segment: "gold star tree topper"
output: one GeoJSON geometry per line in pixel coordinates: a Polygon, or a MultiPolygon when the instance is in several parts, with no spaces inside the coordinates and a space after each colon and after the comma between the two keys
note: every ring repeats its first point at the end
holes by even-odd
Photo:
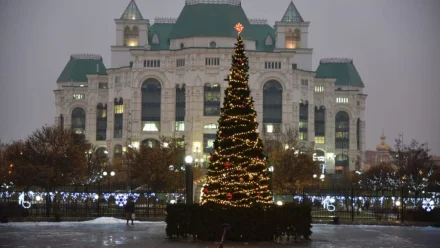
{"type": "Polygon", "coordinates": [[[236,24],[235,29],[238,33],[239,35],[243,30],[244,28],[242,24],[241,23],[237,23],[239,24],[236,24]]]}

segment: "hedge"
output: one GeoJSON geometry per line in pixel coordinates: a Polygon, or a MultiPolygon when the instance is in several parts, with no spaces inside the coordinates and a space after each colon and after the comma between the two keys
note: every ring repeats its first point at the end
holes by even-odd
{"type": "Polygon", "coordinates": [[[195,239],[209,241],[219,241],[223,233],[223,225],[227,223],[230,227],[224,239],[232,241],[270,241],[285,236],[296,239],[303,238],[308,240],[312,233],[311,228],[311,206],[307,204],[288,204],[281,206],[264,207],[259,206],[251,208],[236,208],[230,207],[226,208],[214,205],[182,204],[169,204],[166,209],[167,214],[166,219],[166,235],[170,238],[187,238],[191,236],[195,239]]]}

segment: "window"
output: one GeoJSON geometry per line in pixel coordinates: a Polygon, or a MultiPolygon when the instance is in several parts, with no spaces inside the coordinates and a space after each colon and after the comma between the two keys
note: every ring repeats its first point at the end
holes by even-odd
{"type": "Polygon", "coordinates": [[[182,87],[176,87],[176,110],[175,114],[176,126],[176,131],[184,131],[185,121],[185,117],[186,111],[185,113],[186,105],[186,94],[185,96],[186,89],[184,84],[182,87]]]}
{"type": "Polygon", "coordinates": [[[269,132],[277,131],[280,127],[282,122],[282,94],[283,92],[281,84],[275,80],[271,80],[266,82],[263,88],[263,123],[265,128],[264,131],[269,132]]]}
{"type": "Polygon", "coordinates": [[[341,111],[336,114],[335,121],[335,145],[336,149],[349,149],[349,118],[348,113],[345,112],[345,111],[341,111]]]}
{"type": "Polygon", "coordinates": [[[216,134],[204,134],[203,137],[203,152],[205,153],[209,153],[213,152],[214,147],[214,143],[216,139],[216,134]]]}
{"type": "Polygon", "coordinates": [[[307,136],[308,130],[308,102],[301,102],[300,105],[299,126],[299,132],[300,140],[308,140],[308,134],[307,136]]]}
{"type": "Polygon", "coordinates": [[[160,131],[161,111],[161,87],[160,83],[156,79],[150,78],[145,81],[142,85],[142,107],[141,111],[142,131],[153,131],[155,132],[160,131]]]}
{"type": "Polygon", "coordinates": [[[72,124],[72,130],[77,134],[85,134],[85,128],[86,116],[85,111],[83,108],[77,107],[72,112],[71,118],[72,124]]]}
{"type": "Polygon", "coordinates": [[[160,60],[144,60],[144,67],[155,68],[161,67],[160,66],[160,60]]]}
{"type": "Polygon", "coordinates": [[[131,29],[127,26],[124,30],[124,46],[138,46],[139,44],[139,30],[137,26],[135,26],[131,29]]]}
{"type": "Polygon", "coordinates": [[[73,95],[73,99],[78,100],[85,99],[85,94],[81,93],[74,93],[73,95]]]}
{"type": "Polygon", "coordinates": [[[323,136],[315,136],[315,143],[318,144],[325,144],[325,137],[323,136]]]}
{"type": "Polygon", "coordinates": [[[115,76],[115,83],[121,83],[122,81],[122,76],[118,75],[120,76],[115,76]]]}
{"type": "Polygon", "coordinates": [[[264,133],[280,133],[281,131],[281,123],[264,123],[263,126],[264,130],[263,128],[264,133]]]}
{"type": "Polygon", "coordinates": [[[160,142],[154,139],[147,139],[142,141],[142,147],[151,148],[158,147],[160,146],[160,142]]]}
{"type": "Polygon", "coordinates": [[[271,36],[269,35],[271,34],[267,34],[266,38],[265,39],[265,46],[272,46],[273,44],[273,40],[271,36]]]}
{"type": "Polygon", "coordinates": [[[176,62],[176,67],[184,67],[185,65],[185,59],[184,58],[182,59],[177,59],[176,62]]]}
{"type": "Polygon", "coordinates": [[[122,150],[122,145],[115,145],[114,148],[114,156],[115,158],[122,157],[123,149],[122,150]]]}
{"type": "Polygon", "coordinates": [[[324,92],[324,86],[315,86],[315,92],[324,92]]]}
{"type": "Polygon", "coordinates": [[[185,45],[184,47],[184,43],[181,43],[180,45],[180,49],[184,49],[185,45]]]}
{"type": "Polygon", "coordinates": [[[217,47],[216,42],[211,42],[209,46],[211,47],[209,48],[216,48],[217,47]]]}
{"type": "Polygon", "coordinates": [[[221,95],[220,90],[220,86],[218,83],[214,83],[212,87],[208,82],[204,87],[204,116],[219,116],[220,114],[220,99],[221,95]]]}
{"type": "Polygon", "coordinates": [[[117,99],[117,97],[114,102],[114,138],[122,138],[123,126],[123,111],[124,113],[123,99],[121,98],[117,99]]]}
{"type": "MultiPolygon", "coordinates": [[[[323,106],[319,107],[315,107],[315,119],[314,123],[315,127],[315,137],[325,137],[325,107],[323,106]]],[[[315,142],[317,143],[316,140],[315,142]]]]}
{"type": "Polygon", "coordinates": [[[346,97],[337,97],[336,99],[336,103],[348,103],[348,98],[346,97]]]}
{"type": "Polygon", "coordinates": [[[213,129],[218,129],[218,125],[216,124],[206,124],[204,127],[204,129],[212,130],[213,129]]]}
{"type": "Polygon", "coordinates": [[[176,121],[175,127],[175,131],[185,131],[185,122],[183,121],[176,121]]]}
{"type": "Polygon", "coordinates": [[[301,86],[308,86],[308,80],[306,79],[301,79],[301,86]]]}
{"type": "Polygon", "coordinates": [[[106,104],[104,105],[100,103],[97,106],[97,110],[96,129],[96,140],[99,141],[104,141],[106,140],[107,120],[107,106],[106,104]]]}
{"type": "Polygon", "coordinates": [[[152,44],[160,44],[160,40],[158,34],[156,33],[154,33],[152,37],[152,41],[151,39],[152,44]]]}
{"type": "Polygon", "coordinates": [[[220,59],[218,58],[205,58],[205,65],[208,66],[219,66],[220,62],[220,59]]]}
{"type": "Polygon", "coordinates": [[[266,61],[265,64],[265,69],[281,69],[281,62],[274,62],[266,61]]]}
{"type": "Polygon", "coordinates": [[[362,137],[360,137],[361,129],[360,131],[361,125],[360,125],[361,123],[360,118],[357,119],[356,128],[356,135],[357,145],[357,149],[360,150],[361,148],[361,142],[360,138],[362,137]]]}
{"type": "Polygon", "coordinates": [[[360,106],[360,101],[357,101],[357,106],[360,106]]]}
{"type": "Polygon", "coordinates": [[[108,83],[101,83],[101,81],[98,85],[98,88],[101,89],[108,89],[108,83]]]}
{"type": "Polygon", "coordinates": [[[299,29],[295,29],[292,33],[292,29],[288,28],[286,28],[285,33],[285,48],[292,49],[300,48],[300,46],[301,34],[299,29]]]}

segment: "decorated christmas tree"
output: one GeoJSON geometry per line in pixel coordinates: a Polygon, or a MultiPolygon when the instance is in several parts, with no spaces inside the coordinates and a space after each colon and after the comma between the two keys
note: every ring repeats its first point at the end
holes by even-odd
{"type": "Polygon", "coordinates": [[[226,80],[228,82],[228,87],[225,91],[225,97],[219,121],[219,126],[216,139],[214,143],[214,151],[211,155],[207,176],[207,183],[203,190],[202,204],[213,203],[226,206],[241,207],[250,207],[256,204],[272,204],[272,197],[269,187],[269,183],[270,179],[265,157],[263,153],[263,145],[258,132],[257,114],[255,110],[248,83],[249,76],[248,58],[245,53],[243,40],[240,34],[244,27],[239,22],[235,27],[238,33],[237,42],[234,47],[235,52],[232,58],[232,63],[229,74],[226,80]]]}

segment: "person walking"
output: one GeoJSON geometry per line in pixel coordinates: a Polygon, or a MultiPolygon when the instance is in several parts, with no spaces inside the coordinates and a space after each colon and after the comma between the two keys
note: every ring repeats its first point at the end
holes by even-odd
{"type": "Polygon", "coordinates": [[[132,199],[131,196],[128,200],[127,204],[125,206],[125,211],[127,223],[128,226],[129,224],[129,220],[131,220],[131,224],[134,225],[134,220],[133,216],[135,213],[135,203],[132,199]]]}

